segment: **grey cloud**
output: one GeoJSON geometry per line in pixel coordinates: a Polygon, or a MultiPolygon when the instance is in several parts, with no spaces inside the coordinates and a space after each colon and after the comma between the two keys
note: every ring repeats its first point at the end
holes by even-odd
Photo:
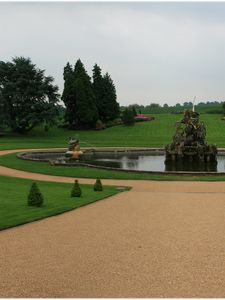
{"type": "Polygon", "coordinates": [[[154,101],[174,103],[191,99],[196,95],[198,99],[205,100],[213,99],[218,100],[224,100],[225,91],[223,82],[225,77],[225,3],[156,3],[152,2],[124,3],[90,3],[84,2],[40,3],[1,3],[0,4],[0,35],[1,39],[0,60],[9,60],[14,56],[22,56],[31,57],[32,61],[42,68],[46,69],[46,74],[52,74],[61,90],[63,89],[63,68],[67,61],[74,63],[80,57],[90,74],[94,63],[98,63],[102,68],[104,72],[109,71],[117,87],[118,99],[121,105],[137,102],[147,104],[154,101]]]}

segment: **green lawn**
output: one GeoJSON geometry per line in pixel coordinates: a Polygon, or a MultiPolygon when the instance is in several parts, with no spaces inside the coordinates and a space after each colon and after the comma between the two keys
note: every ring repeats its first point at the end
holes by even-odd
{"type": "MultiPolygon", "coordinates": [[[[129,147],[133,146],[148,147],[159,147],[170,143],[175,129],[175,122],[181,119],[183,115],[161,114],[157,114],[154,121],[148,122],[137,123],[133,126],[126,126],[122,125],[113,127],[100,131],[93,130],[73,131],[57,128],[53,128],[46,132],[41,127],[37,128],[25,135],[21,135],[10,133],[3,137],[0,137],[0,149],[40,148],[61,147],[66,148],[69,136],[80,138],[81,146],[85,147],[114,146],[125,146],[129,147]]],[[[210,143],[214,143],[221,147],[225,147],[225,121],[221,121],[221,115],[203,114],[200,118],[205,122],[207,129],[207,141],[210,143]]]]}
{"type": "MultiPolygon", "coordinates": [[[[80,138],[81,147],[97,147],[101,146],[118,147],[162,147],[171,141],[175,128],[175,122],[181,119],[183,115],[157,114],[154,121],[150,122],[137,123],[133,126],[129,127],[123,125],[109,128],[102,131],[89,130],[83,131],[69,131],[64,129],[54,128],[47,133],[40,127],[25,135],[20,135],[9,133],[5,136],[0,138],[0,150],[7,149],[36,148],[66,148],[69,136],[80,138]]],[[[94,192],[92,186],[88,185],[82,185],[83,197],[76,199],[70,198],[71,184],[44,182],[37,182],[45,198],[45,202],[42,208],[27,207],[27,197],[31,184],[31,180],[20,179],[0,176],[0,230],[58,214],[96,201],[112,195],[118,192],[115,187],[104,187],[104,192],[94,192]]],[[[225,181],[225,176],[194,176],[156,175],[114,171],[96,169],[85,167],[61,167],[51,166],[47,163],[43,162],[35,162],[18,159],[15,154],[11,154],[0,157],[0,165],[22,170],[39,173],[62,176],[90,178],[131,179],[166,180],[188,180],[225,181]]],[[[205,114],[200,117],[206,123],[207,133],[207,142],[214,143],[219,147],[225,147],[225,121],[221,121],[221,115],[207,115],[205,114]]]]}
{"type": "Polygon", "coordinates": [[[82,191],[83,193],[81,198],[71,198],[70,194],[73,184],[44,182],[37,181],[39,187],[44,197],[44,206],[40,208],[30,207],[27,204],[27,196],[29,192],[32,181],[30,180],[20,179],[8,177],[0,176],[0,230],[11,227],[30,222],[65,212],[110,196],[118,192],[116,187],[108,186],[104,186],[104,190],[101,192],[93,192],[93,185],[81,185],[82,191]]]}
{"type": "MultiPolygon", "coordinates": [[[[112,127],[102,131],[89,130],[77,131],[72,131],[56,128],[52,128],[49,132],[45,132],[42,128],[37,128],[28,134],[23,136],[10,133],[4,137],[0,137],[0,149],[42,148],[59,147],[66,148],[69,135],[79,138],[81,143],[81,147],[115,146],[126,147],[124,146],[157,147],[162,147],[171,141],[175,128],[175,122],[182,119],[182,115],[162,114],[157,114],[154,121],[149,122],[137,123],[133,126],[120,126],[112,127]]],[[[172,176],[143,174],[95,169],[84,167],[52,167],[48,163],[25,161],[17,159],[15,154],[11,154],[0,158],[0,164],[6,166],[22,170],[46,174],[62,176],[94,178],[99,177],[103,178],[122,179],[140,179],[163,180],[225,180],[225,176],[193,176],[172,176]]],[[[207,139],[208,143],[215,143],[219,147],[225,147],[225,121],[221,121],[221,115],[211,114],[202,114],[201,118],[205,123],[207,130],[207,139]]]]}

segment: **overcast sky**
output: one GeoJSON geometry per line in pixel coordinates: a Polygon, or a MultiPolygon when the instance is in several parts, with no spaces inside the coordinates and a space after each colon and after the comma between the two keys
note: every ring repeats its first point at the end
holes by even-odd
{"type": "Polygon", "coordinates": [[[179,2],[172,3],[166,2],[124,2],[88,2],[38,2],[11,3],[0,2],[0,60],[8,61],[15,56],[22,56],[29,57],[40,68],[46,70],[45,74],[53,76],[57,85],[63,90],[63,69],[68,61],[74,65],[78,57],[82,60],[90,76],[92,75],[92,67],[96,62],[102,69],[103,73],[108,72],[111,76],[116,86],[118,100],[121,106],[133,103],[148,104],[153,102],[174,104],[192,100],[196,96],[197,102],[214,100],[225,101],[225,3],[205,2],[179,2]]]}

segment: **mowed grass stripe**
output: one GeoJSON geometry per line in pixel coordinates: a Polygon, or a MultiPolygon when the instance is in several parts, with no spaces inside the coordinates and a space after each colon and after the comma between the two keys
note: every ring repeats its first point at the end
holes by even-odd
{"type": "MultiPolygon", "coordinates": [[[[182,120],[182,115],[162,114],[157,114],[154,121],[137,123],[133,126],[127,126],[121,125],[109,128],[101,131],[93,130],[68,130],[60,128],[52,128],[46,133],[41,126],[24,135],[9,133],[4,137],[0,137],[0,149],[42,148],[67,147],[68,138],[71,136],[79,138],[82,147],[114,146],[120,147],[124,146],[131,147],[160,147],[170,143],[175,130],[175,122],[182,120]]],[[[205,123],[207,130],[207,141],[210,143],[214,143],[221,147],[225,147],[225,121],[221,120],[222,115],[204,114],[200,117],[205,123]]]]}

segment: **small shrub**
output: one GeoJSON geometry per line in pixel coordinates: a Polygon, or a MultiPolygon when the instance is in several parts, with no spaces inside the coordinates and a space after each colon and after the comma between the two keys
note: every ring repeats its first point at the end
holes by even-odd
{"type": "Polygon", "coordinates": [[[131,126],[129,125],[134,125],[135,121],[133,111],[130,109],[125,109],[122,114],[122,120],[124,124],[125,125],[131,126]]]}
{"type": "Polygon", "coordinates": [[[34,206],[38,207],[42,206],[42,205],[44,201],[44,199],[36,183],[34,182],[31,187],[28,197],[28,205],[30,206],[34,206]]]}
{"type": "Polygon", "coordinates": [[[106,126],[107,128],[123,124],[122,119],[121,118],[117,118],[113,120],[111,120],[106,122],[106,126]]]}
{"type": "Polygon", "coordinates": [[[82,191],[78,182],[78,180],[75,180],[71,193],[71,197],[81,197],[82,193],[82,191]]]}
{"type": "Polygon", "coordinates": [[[103,189],[102,184],[100,179],[98,177],[98,180],[97,178],[93,188],[95,192],[96,191],[102,191],[103,189]]]}
{"type": "Polygon", "coordinates": [[[96,124],[96,128],[97,130],[101,130],[106,128],[105,124],[100,120],[97,120],[96,124]]]}

